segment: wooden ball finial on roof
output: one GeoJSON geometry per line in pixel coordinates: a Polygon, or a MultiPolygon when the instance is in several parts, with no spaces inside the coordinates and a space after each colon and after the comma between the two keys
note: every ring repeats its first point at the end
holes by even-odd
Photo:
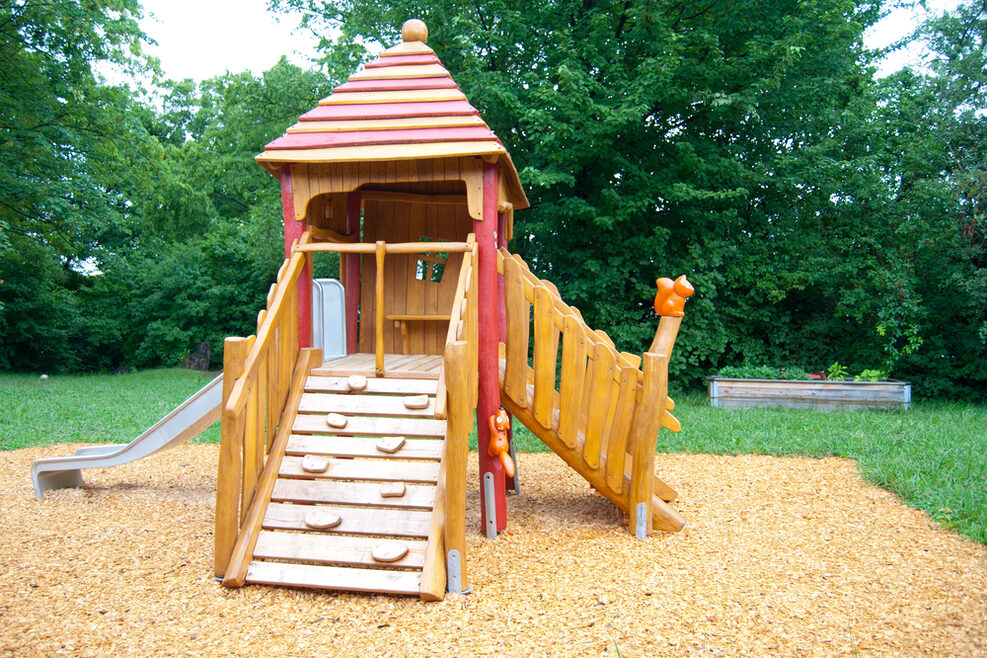
{"type": "Polygon", "coordinates": [[[402,31],[402,40],[405,42],[419,41],[423,43],[427,43],[428,31],[426,24],[422,21],[418,19],[410,19],[403,24],[402,31]]]}

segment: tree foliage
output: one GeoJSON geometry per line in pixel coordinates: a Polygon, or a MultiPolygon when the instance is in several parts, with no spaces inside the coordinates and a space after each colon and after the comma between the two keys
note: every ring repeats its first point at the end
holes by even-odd
{"type": "Polygon", "coordinates": [[[403,20],[419,16],[430,26],[430,44],[513,156],[533,207],[517,215],[515,249],[594,325],[609,332],[623,350],[642,351],[656,327],[651,307],[655,277],[687,273],[696,286],[672,366],[675,381],[695,384],[721,367],[745,364],[818,370],[838,360],[853,372],[879,368],[915,382],[917,393],[983,398],[987,389],[987,301],[984,30],[987,8],[972,0],[924,25],[917,35],[931,55],[926,65],[876,80],[861,34],[882,15],[882,0],[692,2],[652,0],[518,2],[270,0],[274,10],[298,9],[323,45],[322,72],[302,70],[283,61],[261,76],[229,74],[205,81],[159,81],[151,98],[101,80],[97,68],[108,62],[132,70],[154,69],[142,53],[137,0],[0,3],[0,231],[0,367],[78,369],[175,363],[200,340],[208,340],[218,359],[223,335],[248,333],[281,257],[279,186],[252,158],[361,63],[376,45],[394,43],[403,20]]]}

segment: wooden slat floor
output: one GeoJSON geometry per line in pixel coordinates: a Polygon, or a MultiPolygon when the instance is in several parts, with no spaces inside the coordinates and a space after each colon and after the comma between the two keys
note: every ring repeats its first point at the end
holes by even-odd
{"type": "MultiPolygon", "coordinates": [[[[442,355],[418,355],[384,354],[384,378],[395,378],[438,379],[442,361],[442,355]]],[[[363,375],[369,377],[375,377],[375,355],[371,353],[356,353],[333,360],[325,362],[321,367],[313,369],[311,375],[316,376],[336,376],[363,375]]]]}

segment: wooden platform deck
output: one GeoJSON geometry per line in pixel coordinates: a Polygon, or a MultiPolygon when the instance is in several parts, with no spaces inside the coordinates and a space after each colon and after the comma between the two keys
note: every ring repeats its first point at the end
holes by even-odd
{"type": "MultiPolygon", "coordinates": [[[[442,361],[442,355],[418,355],[384,354],[384,378],[393,378],[438,379],[442,361]]],[[[372,379],[375,375],[375,355],[371,353],[354,353],[325,363],[311,372],[312,376],[339,376],[362,375],[372,379]]]]}

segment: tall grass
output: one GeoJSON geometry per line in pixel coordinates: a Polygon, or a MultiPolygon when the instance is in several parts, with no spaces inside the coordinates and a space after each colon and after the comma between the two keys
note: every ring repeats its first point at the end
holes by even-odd
{"type": "MultiPolygon", "coordinates": [[[[835,456],[856,459],[864,478],[897,494],[910,505],[928,512],[939,523],[987,545],[987,407],[964,403],[916,402],[908,412],[830,411],[825,412],[779,409],[721,410],[711,408],[703,395],[677,396],[675,414],[682,422],[682,433],[660,432],[657,450],[664,452],[822,457],[835,456]]],[[[209,381],[205,374],[179,369],[164,369],[117,376],[103,375],[54,376],[42,381],[37,376],[0,373],[0,450],[67,442],[128,442],[209,381]]],[[[543,452],[548,448],[518,423],[514,433],[519,452],[543,452]]],[[[219,441],[218,423],[197,439],[206,442],[219,441]]]]}

